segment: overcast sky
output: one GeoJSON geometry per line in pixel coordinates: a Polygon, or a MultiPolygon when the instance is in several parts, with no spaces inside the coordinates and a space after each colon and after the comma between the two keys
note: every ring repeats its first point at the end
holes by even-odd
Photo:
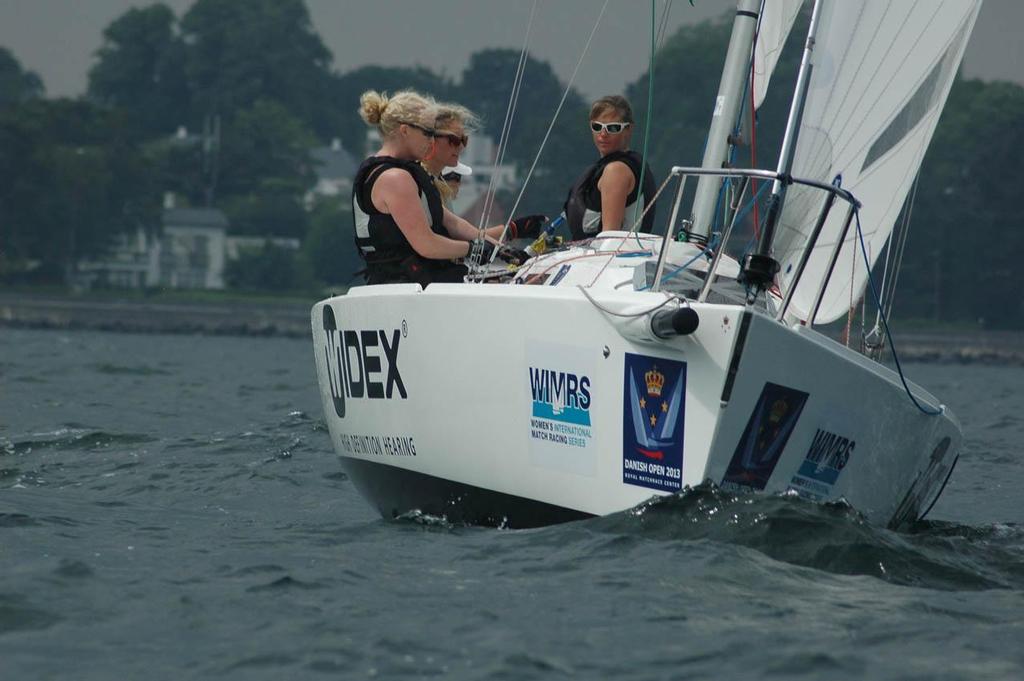
{"type": "MultiPolygon", "coordinates": [[[[457,78],[472,53],[486,47],[521,48],[533,0],[307,0],[314,26],[334,56],[334,67],[341,72],[367,64],[411,66],[419,64],[457,78]]],[[[12,51],[24,67],[40,75],[50,96],[77,96],[85,90],[88,68],[101,41],[104,27],[131,7],[154,4],[145,0],[0,0],[0,44],[12,51]]],[[[650,26],[649,3],[642,0],[611,0],[593,44],[575,83],[587,98],[618,91],[647,68],[650,26]]],[[[1024,0],[986,0],[963,62],[966,76],[1024,82],[1024,43],[1019,36],[1024,20],[1024,0]]],[[[540,0],[533,26],[531,48],[534,57],[550,62],[564,82],[570,76],[602,4],[596,0],[540,0]]],[[[686,0],[673,0],[670,18],[670,31],[685,23],[717,16],[735,7],[735,0],[695,0],[695,8],[686,0]]],[[[181,17],[193,0],[164,0],[181,17]]]]}

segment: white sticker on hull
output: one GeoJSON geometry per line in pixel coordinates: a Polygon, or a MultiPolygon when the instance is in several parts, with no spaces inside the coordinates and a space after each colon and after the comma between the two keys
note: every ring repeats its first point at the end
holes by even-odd
{"type": "Polygon", "coordinates": [[[550,343],[530,342],[526,348],[526,370],[521,378],[527,392],[528,415],[526,419],[532,464],[536,466],[588,476],[596,475],[596,448],[594,444],[594,425],[591,420],[591,409],[594,403],[595,387],[592,381],[594,362],[583,359],[584,351],[576,347],[550,343]]]}

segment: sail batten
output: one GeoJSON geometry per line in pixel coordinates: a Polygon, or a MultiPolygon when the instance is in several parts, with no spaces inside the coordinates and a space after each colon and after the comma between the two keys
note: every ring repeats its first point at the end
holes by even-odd
{"type": "MultiPolygon", "coordinates": [[[[927,149],[980,7],[980,0],[968,1],[893,3],[882,0],[843,0],[824,3],[814,62],[792,170],[794,176],[830,183],[839,177],[843,186],[862,202],[861,223],[872,262],[881,253],[927,149]]],[[[796,267],[824,200],[819,193],[798,185],[790,188],[773,245],[774,256],[783,265],[778,282],[783,295],[789,290],[796,267]]],[[[837,320],[863,292],[868,277],[852,229],[844,244],[815,322],[837,320]]],[[[791,300],[790,312],[805,320],[827,274],[827,266],[842,231],[845,211],[834,211],[827,220],[791,300]]]]}

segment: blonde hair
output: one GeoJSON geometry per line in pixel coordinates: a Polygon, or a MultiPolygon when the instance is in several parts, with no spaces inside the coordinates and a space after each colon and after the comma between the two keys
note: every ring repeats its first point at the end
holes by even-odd
{"type": "Polygon", "coordinates": [[[433,100],[412,90],[402,90],[389,97],[386,93],[369,90],[361,94],[359,114],[367,124],[377,127],[384,137],[391,137],[401,124],[412,123],[432,130],[437,114],[437,106],[433,100]]]}
{"type": "MultiPolygon", "coordinates": [[[[479,117],[465,106],[453,103],[437,103],[435,109],[435,116],[433,124],[434,130],[445,131],[454,120],[462,124],[465,130],[470,131],[476,130],[480,123],[479,117]]],[[[433,177],[433,183],[438,190],[445,205],[449,207],[454,197],[455,191],[442,177],[433,177]]]]}
{"type": "Polygon", "coordinates": [[[430,176],[432,183],[438,191],[442,200],[443,206],[450,208],[452,200],[454,199],[454,191],[443,177],[433,175],[430,170],[424,162],[420,160],[420,165],[430,176]]]}
{"type": "Polygon", "coordinates": [[[451,103],[440,103],[436,105],[436,113],[433,125],[434,129],[445,130],[447,125],[454,121],[460,122],[466,130],[474,131],[478,128],[480,121],[479,117],[470,110],[462,105],[451,103]]]}

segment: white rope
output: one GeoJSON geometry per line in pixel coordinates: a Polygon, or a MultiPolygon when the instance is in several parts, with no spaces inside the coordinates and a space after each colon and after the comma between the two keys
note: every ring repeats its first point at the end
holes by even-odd
{"type": "Polygon", "coordinates": [[[684,300],[673,294],[666,292],[660,292],[667,297],[664,301],[654,306],[639,312],[625,313],[616,312],[603,306],[594,299],[584,286],[577,286],[586,299],[595,307],[602,312],[608,315],[617,317],[630,318],[640,317],[654,312],[677,300],[684,306],[689,307],[688,303],[684,300]]]}
{"type": "Polygon", "coordinates": [[[495,171],[491,173],[487,189],[484,196],[484,204],[481,213],[481,219],[478,229],[481,233],[478,238],[482,238],[482,233],[488,223],[493,205],[497,171],[503,162],[510,133],[511,123],[517,104],[529,52],[528,47],[530,35],[537,5],[537,0],[534,0],[531,10],[510,97],[504,120],[494,163],[495,171]]]}
{"type": "MultiPolygon", "coordinates": [[[[587,53],[605,11],[610,1],[605,0],[566,87],[531,166],[524,181],[522,188],[513,206],[499,240],[503,244],[512,217],[516,212],[541,155],[574,82],[579,69],[587,53]]],[[[492,256],[492,262],[497,253],[496,249],[492,256]]]]}

